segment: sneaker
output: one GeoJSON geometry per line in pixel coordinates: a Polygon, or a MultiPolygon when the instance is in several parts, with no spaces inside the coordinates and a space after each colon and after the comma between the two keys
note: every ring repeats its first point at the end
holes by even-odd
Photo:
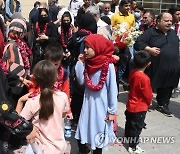
{"type": "Polygon", "coordinates": [[[172,114],[169,109],[168,106],[159,106],[155,109],[158,111],[170,117],[172,117],[172,114]]]}
{"type": "Polygon", "coordinates": [[[135,149],[134,149],[130,147],[128,148],[128,152],[131,154],[142,154],[146,151],[144,150],[140,147],[137,145],[135,149]]]}
{"type": "Polygon", "coordinates": [[[130,154],[134,154],[134,151],[137,149],[134,149],[130,147],[129,146],[128,151],[130,154]]]}

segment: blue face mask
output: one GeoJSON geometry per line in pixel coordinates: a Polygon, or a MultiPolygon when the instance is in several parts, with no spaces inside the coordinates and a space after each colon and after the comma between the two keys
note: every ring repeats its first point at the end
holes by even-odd
{"type": "Polygon", "coordinates": [[[139,19],[141,15],[140,14],[139,12],[134,12],[134,15],[136,19],[139,19]]]}

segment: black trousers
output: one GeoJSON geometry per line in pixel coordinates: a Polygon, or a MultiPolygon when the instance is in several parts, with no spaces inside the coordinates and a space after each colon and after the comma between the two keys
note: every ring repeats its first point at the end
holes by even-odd
{"type": "Polygon", "coordinates": [[[126,110],[125,113],[126,118],[125,129],[125,137],[126,137],[129,144],[129,148],[130,147],[135,149],[137,144],[139,143],[139,135],[141,134],[142,130],[145,126],[146,124],[144,122],[146,115],[147,112],[145,111],[143,112],[133,113],[126,110]]]}
{"type": "Polygon", "coordinates": [[[159,106],[168,106],[169,104],[173,89],[173,87],[168,87],[166,88],[159,88],[155,91],[157,91],[157,94],[156,99],[159,106]]]}

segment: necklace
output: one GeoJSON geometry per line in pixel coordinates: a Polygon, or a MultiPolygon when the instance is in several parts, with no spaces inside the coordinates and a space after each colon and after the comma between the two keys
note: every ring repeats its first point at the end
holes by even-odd
{"type": "MultiPolygon", "coordinates": [[[[36,24],[37,35],[39,36],[41,32],[38,21],[36,24]]],[[[42,32],[44,34],[46,34],[47,31],[48,23],[46,23],[42,32]]]]}
{"type": "Polygon", "coordinates": [[[63,48],[66,48],[67,46],[67,40],[71,37],[72,33],[72,28],[70,27],[66,33],[62,27],[61,30],[61,43],[63,48]]]}
{"type": "Polygon", "coordinates": [[[30,69],[30,64],[29,59],[32,54],[32,51],[31,50],[26,43],[26,42],[23,41],[19,39],[16,39],[15,42],[17,43],[19,50],[19,51],[21,54],[23,61],[25,70],[26,69],[30,69]]]}
{"type": "Polygon", "coordinates": [[[102,69],[99,82],[97,85],[93,85],[93,84],[89,76],[86,68],[85,67],[84,74],[85,78],[85,82],[88,87],[89,88],[94,91],[98,91],[102,89],[107,77],[108,72],[109,64],[115,62],[115,59],[113,58],[107,58],[104,63],[102,67],[102,69]]]}
{"type": "Polygon", "coordinates": [[[59,90],[60,88],[60,91],[63,83],[63,75],[64,77],[63,67],[60,66],[58,69],[58,78],[54,85],[54,89],[57,90],[59,90]]]}

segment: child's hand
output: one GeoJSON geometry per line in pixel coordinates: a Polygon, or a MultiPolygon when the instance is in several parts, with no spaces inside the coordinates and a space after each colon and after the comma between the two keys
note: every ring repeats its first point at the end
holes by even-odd
{"type": "Polygon", "coordinates": [[[116,55],[112,55],[113,58],[117,61],[121,60],[120,59],[120,57],[116,55]]]}
{"type": "Polygon", "coordinates": [[[105,120],[106,122],[110,122],[115,120],[115,114],[108,114],[105,120]]]}
{"type": "Polygon", "coordinates": [[[31,93],[29,93],[19,98],[16,108],[16,111],[19,115],[22,110],[24,103],[28,100],[29,96],[31,93]]]}
{"type": "Polygon", "coordinates": [[[27,86],[28,87],[29,87],[34,84],[32,81],[25,79],[24,78],[23,84],[27,86]]]}
{"type": "Polygon", "coordinates": [[[31,94],[33,93],[31,92],[29,93],[28,93],[19,98],[19,101],[22,102],[26,102],[31,94]]]}
{"type": "Polygon", "coordinates": [[[78,61],[82,62],[83,64],[85,60],[85,58],[84,54],[80,54],[78,57],[78,61]]]}
{"type": "Polygon", "coordinates": [[[74,33],[78,31],[78,27],[72,25],[72,29],[73,33],[74,33]]]}
{"type": "Polygon", "coordinates": [[[19,77],[19,79],[22,83],[28,87],[34,84],[33,83],[33,82],[25,78],[21,77],[19,77]]]}
{"type": "Polygon", "coordinates": [[[26,138],[28,143],[32,144],[33,142],[34,144],[36,137],[42,144],[43,142],[39,134],[40,131],[39,130],[37,127],[33,126],[33,130],[32,131],[26,138]]]}

